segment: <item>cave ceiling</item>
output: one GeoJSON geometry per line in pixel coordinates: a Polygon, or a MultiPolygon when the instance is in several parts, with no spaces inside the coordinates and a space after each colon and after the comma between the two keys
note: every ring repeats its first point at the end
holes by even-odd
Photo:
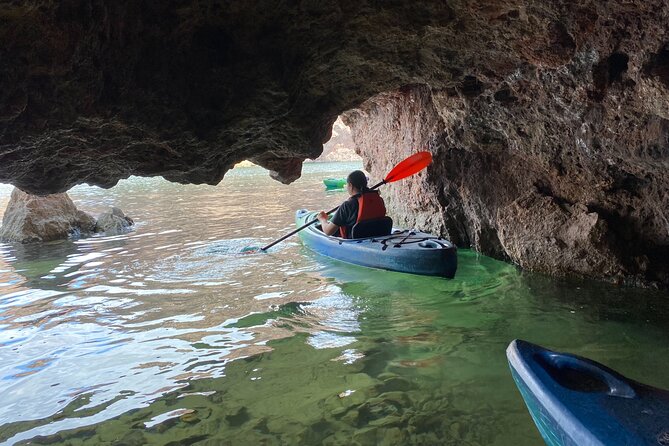
{"type": "MultiPolygon", "coordinates": [[[[44,194],[63,191],[82,182],[108,187],[131,175],[160,176],[175,182],[217,184],[234,164],[247,158],[267,168],[275,179],[287,183],[299,178],[302,160],[319,156],[337,116],[379,93],[419,84],[465,96],[474,96],[492,87],[497,89],[514,73],[532,67],[560,67],[584,47],[616,52],[611,36],[625,33],[630,20],[643,20],[643,15],[667,14],[662,2],[480,1],[308,1],[292,2],[248,1],[137,1],[67,0],[1,2],[0,18],[0,182],[11,183],[31,193],[44,194]]],[[[658,64],[657,75],[669,79],[667,65],[658,64]]],[[[656,57],[662,58],[663,47],[655,45],[656,57]]]]}

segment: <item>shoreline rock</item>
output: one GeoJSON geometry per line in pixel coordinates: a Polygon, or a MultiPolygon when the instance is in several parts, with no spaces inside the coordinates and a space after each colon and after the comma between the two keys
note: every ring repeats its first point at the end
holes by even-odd
{"type": "Polygon", "coordinates": [[[61,193],[44,196],[31,195],[18,188],[14,188],[4,214],[0,228],[0,240],[7,242],[32,243],[84,237],[103,232],[107,235],[114,235],[128,231],[134,223],[132,219],[128,217],[118,208],[112,207],[110,211],[102,213],[96,219],[87,213],[78,209],[67,193],[61,193]]]}
{"type": "Polygon", "coordinates": [[[116,207],[111,207],[110,211],[102,213],[97,217],[97,219],[94,230],[97,233],[104,233],[107,235],[116,235],[128,231],[130,227],[134,224],[133,220],[125,215],[122,210],[116,207]]]}
{"type": "Polygon", "coordinates": [[[16,187],[11,194],[10,200],[5,211],[0,229],[0,240],[24,243],[43,242],[61,239],[66,239],[74,235],[90,234],[94,232],[96,221],[92,216],[78,209],[66,193],[61,193],[44,196],[29,195],[16,187]]]}

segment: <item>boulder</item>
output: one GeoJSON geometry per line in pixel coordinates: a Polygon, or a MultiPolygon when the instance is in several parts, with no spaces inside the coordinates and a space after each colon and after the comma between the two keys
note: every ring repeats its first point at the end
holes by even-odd
{"type": "Polygon", "coordinates": [[[4,241],[14,241],[24,243],[65,239],[72,236],[78,236],[93,232],[95,225],[95,219],[86,213],[77,209],[67,193],[61,193],[44,196],[38,196],[27,194],[16,187],[12,192],[9,202],[5,211],[0,229],[0,239],[4,241]]]}
{"type": "Polygon", "coordinates": [[[130,227],[134,224],[133,220],[125,215],[122,210],[116,207],[111,207],[110,211],[102,213],[98,216],[96,225],[95,226],[95,232],[103,232],[107,235],[113,235],[122,233],[128,231],[130,227]]]}

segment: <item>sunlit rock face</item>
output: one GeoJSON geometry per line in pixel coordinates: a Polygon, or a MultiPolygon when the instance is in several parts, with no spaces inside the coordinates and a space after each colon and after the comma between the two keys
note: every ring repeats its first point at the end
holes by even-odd
{"type": "Polygon", "coordinates": [[[667,191],[669,92],[669,3],[664,0],[603,2],[482,0],[292,2],[142,1],[67,0],[16,2],[0,7],[0,182],[10,182],[32,193],[56,193],[82,182],[108,187],[130,175],[161,175],[172,181],[215,184],[239,160],[248,159],[270,169],[275,179],[287,183],[299,177],[302,160],[319,156],[337,115],[345,111],[370,169],[379,176],[403,156],[425,147],[435,153],[435,164],[427,172],[387,190],[396,217],[447,234],[459,243],[540,271],[666,283],[669,234],[667,191]]]}
{"type": "Polygon", "coordinates": [[[28,194],[16,188],[12,192],[0,228],[0,240],[25,243],[53,241],[70,237],[91,234],[94,230],[96,223],[95,219],[86,213],[77,209],[67,193],[61,193],[44,196],[37,196],[28,194]]]}

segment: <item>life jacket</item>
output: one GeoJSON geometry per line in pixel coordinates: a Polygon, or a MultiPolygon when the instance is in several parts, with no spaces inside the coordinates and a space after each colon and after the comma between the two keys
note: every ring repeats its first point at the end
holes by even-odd
{"type": "MultiPolygon", "coordinates": [[[[358,215],[356,220],[356,224],[362,221],[376,219],[384,217],[386,214],[386,210],[384,202],[377,191],[370,191],[359,195],[357,199],[358,201],[358,215]]],[[[340,238],[348,238],[348,236],[350,229],[344,225],[339,228],[340,238]]]]}

